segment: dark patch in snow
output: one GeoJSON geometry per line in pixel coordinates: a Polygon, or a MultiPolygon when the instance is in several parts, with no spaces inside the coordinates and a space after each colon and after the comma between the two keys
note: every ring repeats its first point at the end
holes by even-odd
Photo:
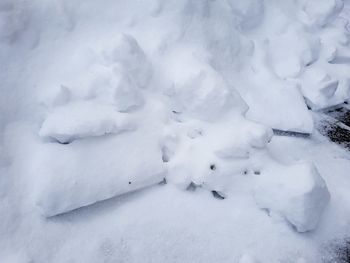
{"type": "Polygon", "coordinates": [[[331,64],[350,64],[350,57],[344,56],[338,56],[334,58],[334,59],[328,62],[331,64]]]}
{"type": "Polygon", "coordinates": [[[305,133],[290,131],[286,131],[275,129],[273,129],[273,131],[274,135],[279,136],[287,136],[292,137],[309,138],[311,135],[309,133],[305,133]]]}
{"type": "Polygon", "coordinates": [[[170,159],[169,154],[169,149],[166,147],[162,147],[162,161],[165,163],[169,162],[170,159]]]}
{"type": "Polygon", "coordinates": [[[167,183],[167,181],[165,177],[159,184],[162,185],[166,185],[167,183]]]}
{"type": "Polygon", "coordinates": [[[198,186],[194,183],[192,182],[187,186],[186,190],[189,191],[194,192],[198,186]]]}
{"type": "Polygon", "coordinates": [[[215,164],[211,164],[210,166],[210,170],[215,171],[217,168],[215,164]]]}
{"type": "Polygon", "coordinates": [[[331,108],[324,110],[323,116],[321,120],[318,124],[318,129],[321,134],[328,137],[332,141],[345,147],[350,150],[350,112],[349,107],[343,104],[339,106],[331,108]]]}
{"type": "Polygon", "coordinates": [[[64,145],[67,145],[73,142],[73,140],[63,141],[58,140],[57,138],[51,137],[45,137],[47,138],[43,138],[43,141],[51,143],[56,143],[64,145]]]}
{"type": "Polygon", "coordinates": [[[322,248],[322,252],[324,255],[322,259],[322,263],[350,263],[350,239],[342,239],[340,240],[334,240],[329,243],[325,244],[322,248]]]}
{"type": "Polygon", "coordinates": [[[220,200],[221,200],[225,199],[225,195],[222,193],[218,191],[213,190],[212,192],[211,190],[211,192],[213,196],[214,197],[220,200]]]}
{"type": "Polygon", "coordinates": [[[338,121],[339,121],[346,125],[350,127],[350,111],[345,105],[338,108],[331,109],[325,112],[327,115],[332,117],[338,121]]]}

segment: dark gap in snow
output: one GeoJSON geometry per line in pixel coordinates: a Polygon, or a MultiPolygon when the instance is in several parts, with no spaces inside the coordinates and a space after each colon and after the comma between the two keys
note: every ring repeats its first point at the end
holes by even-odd
{"type": "Polygon", "coordinates": [[[260,175],[261,172],[256,170],[257,171],[254,171],[255,176],[256,175],[260,175]]]}
{"type": "Polygon", "coordinates": [[[160,185],[166,185],[167,183],[167,181],[165,177],[159,184],[160,185]]]}
{"type": "Polygon", "coordinates": [[[56,141],[61,144],[66,145],[70,144],[72,142],[66,141],[68,142],[64,142],[56,141]]]}
{"type": "Polygon", "coordinates": [[[165,163],[169,162],[170,158],[169,157],[169,149],[166,147],[162,147],[162,161],[165,163]]]}
{"type": "Polygon", "coordinates": [[[311,135],[309,133],[305,133],[290,131],[285,131],[277,129],[273,129],[273,131],[274,135],[279,136],[287,136],[292,137],[309,138],[311,135]]]}
{"type": "Polygon", "coordinates": [[[215,171],[216,169],[216,165],[215,164],[211,164],[210,166],[210,170],[215,171]]]}
{"type": "Polygon", "coordinates": [[[200,187],[196,185],[196,184],[192,182],[187,186],[186,190],[192,192],[194,192],[195,191],[197,187],[200,187]]]}
{"type": "Polygon", "coordinates": [[[271,217],[271,211],[267,208],[261,208],[261,210],[265,213],[267,213],[265,214],[269,217],[271,217]]]}
{"type": "Polygon", "coordinates": [[[67,145],[73,142],[73,140],[63,141],[58,140],[57,138],[52,137],[48,137],[43,139],[46,141],[52,143],[56,143],[64,145],[67,145]]]}
{"type": "Polygon", "coordinates": [[[218,191],[213,190],[212,192],[211,190],[211,192],[213,196],[214,197],[220,200],[221,200],[225,199],[225,195],[222,193],[218,191]]]}

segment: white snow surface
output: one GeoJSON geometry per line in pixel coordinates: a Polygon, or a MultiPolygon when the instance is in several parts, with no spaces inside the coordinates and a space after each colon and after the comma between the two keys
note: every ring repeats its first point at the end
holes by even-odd
{"type": "Polygon", "coordinates": [[[49,1],[1,0],[0,5],[0,179],[0,262],[270,262],[322,262],[327,255],[322,248],[333,241],[350,235],[349,153],[323,138],[316,130],[311,112],[349,101],[350,69],[349,32],[350,4],[348,0],[222,0],[156,0],[134,1],[110,0],[61,0],[49,1]],[[273,136],[273,129],[310,134],[310,138],[293,138],[273,136]]]}
{"type": "Polygon", "coordinates": [[[275,212],[279,213],[289,221],[300,232],[304,232],[312,230],[316,228],[321,215],[330,198],[327,186],[315,167],[307,163],[301,163],[288,166],[281,166],[275,165],[270,168],[268,167],[263,171],[262,175],[257,181],[257,187],[254,194],[258,206],[271,212],[275,212]]]}
{"type": "Polygon", "coordinates": [[[133,124],[127,121],[128,117],[127,114],[117,112],[113,107],[97,104],[90,101],[84,101],[80,102],[75,102],[62,106],[57,107],[50,113],[44,121],[38,135],[45,137],[52,138],[62,143],[68,143],[76,139],[96,136],[100,136],[113,133],[119,133],[136,129],[136,124],[133,124]]]}

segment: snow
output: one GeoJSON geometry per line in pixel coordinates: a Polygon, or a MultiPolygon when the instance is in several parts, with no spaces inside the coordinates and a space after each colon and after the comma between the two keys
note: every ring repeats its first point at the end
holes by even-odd
{"type": "Polygon", "coordinates": [[[51,216],[59,214],[125,193],[149,186],[159,183],[164,179],[165,171],[161,158],[161,152],[152,135],[137,131],[118,135],[109,138],[75,142],[69,145],[47,144],[37,157],[33,161],[34,165],[34,169],[33,173],[37,173],[38,178],[36,180],[41,183],[36,191],[38,196],[36,202],[43,212],[44,216],[51,216]],[[82,160],[86,165],[81,165],[82,160]]]}
{"type": "Polygon", "coordinates": [[[290,222],[296,228],[298,232],[304,232],[312,230],[316,228],[323,211],[330,199],[330,195],[324,180],[319,174],[317,170],[312,164],[303,163],[286,166],[274,166],[271,168],[266,168],[262,173],[257,182],[257,187],[254,194],[257,205],[261,208],[266,209],[270,212],[276,212],[280,214],[290,222]]]}
{"type": "Polygon", "coordinates": [[[350,90],[349,69],[349,16],[350,4],[348,0],[308,0],[264,1],[254,0],[196,1],[192,0],[98,1],[39,1],[6,0],[0,2],[0,112],[0,221],[0,262],[169,262],[321,262],[326,252],[320,248],[332,240],[349,236],[349,153],[319,135],[316,111],[337,105],[349,100],[350,90]],[[307,133],[308,138],[291,138],[273,135],[273,130],[307,133]]]}
{"type": "Polygon", "coordinates": [[[127,120],[131,118],[127,114],[119,113],[112,107],[103,105],[89,101],[79,101],[75,102],[72,102],[65,105],[54,108],[52,112],[48,114],[47,118],[45,119],[39,132],[40,137],[41,136],[55,139],[61,143],[69,143],[76,139],[87,138],[87,137],[100,136],[113,133],[114,134],[129,131],[136,129],[136,124],[133,124],[131,120],[127,120]]]}
{"type": "Polygon", "coordinates": [[[297,2],[300,6],[300,13],[299,11],[300,19],[306,24],[310,26],[320,26],[320,27],[324,26],[330,22],[335,19],[344,6],[344,2],[341,0],[328,0],[320,2],[313,0],[309,1],[301,0],[297,2]]]}

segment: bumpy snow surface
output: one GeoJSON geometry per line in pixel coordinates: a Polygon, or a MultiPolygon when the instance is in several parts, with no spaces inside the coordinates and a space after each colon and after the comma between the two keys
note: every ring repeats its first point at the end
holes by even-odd
{"type": "Polygon", "coordinates": [[[99,0],[0,0],[0,263],[87,262],[246,262],[327,262],[327,244],[350,236],[350,154],[317,132],[317,111],[348,102],[350,93],[349,0],[99,0]],[[277,134],[305,134],[300,137],[273,136],[277,134]]]}

